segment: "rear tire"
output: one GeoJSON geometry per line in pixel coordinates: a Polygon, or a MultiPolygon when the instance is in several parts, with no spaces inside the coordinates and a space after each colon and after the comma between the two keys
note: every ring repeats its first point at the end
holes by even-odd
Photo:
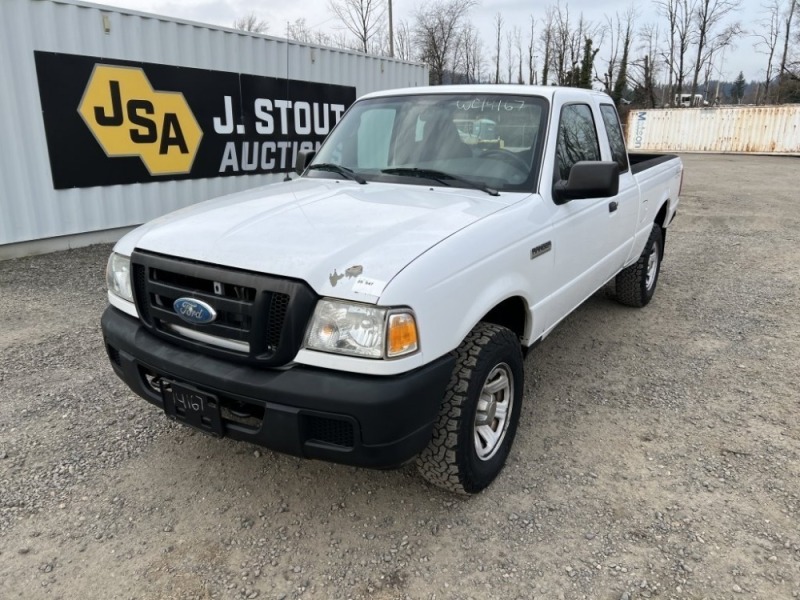
{"type": "Polygon", "coordinates": [[[519,340],[509,329],[493,324],[479,323],[456,350],[457,359],[429,445],[417,459],[418,471],[431,483],[452,492],[470,494],[480,492],[494,480],[503,468],[514,438],[519,420],[523,393],[523,361],[519,340]]]}
{"type": "Polygon", "coordinates": [[[619,273],[616,277],[615,284],[617,300],[623,304],[634,307],[642,307],[648,304],[654,295],[659,276],[663,251],[663,238],[662,229],[658,224],[654,224],[644,250],[636,262],[619,273]]]}

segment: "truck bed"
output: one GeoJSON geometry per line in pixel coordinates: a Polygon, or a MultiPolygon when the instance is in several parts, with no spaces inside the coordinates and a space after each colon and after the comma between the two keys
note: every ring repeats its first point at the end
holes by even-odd
{"type": "Polygon", "coordinates": [[[642,153],[629,153],[629,162],[631,167],[631,171],[634,175],[654,166],[678,157],[674,154],[642,153]]]}

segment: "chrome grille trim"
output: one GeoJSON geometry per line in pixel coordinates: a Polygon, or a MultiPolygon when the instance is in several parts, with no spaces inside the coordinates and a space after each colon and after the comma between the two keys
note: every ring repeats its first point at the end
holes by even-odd
{"type": "Polygon", "coordinates": [[[186,327],[174,324],[165,324],[164,328],[184,337],[203,343],[226,349],[244,353],[249,353],[250,349],[249,343],[220,337],[199,332],[186,327]]]}

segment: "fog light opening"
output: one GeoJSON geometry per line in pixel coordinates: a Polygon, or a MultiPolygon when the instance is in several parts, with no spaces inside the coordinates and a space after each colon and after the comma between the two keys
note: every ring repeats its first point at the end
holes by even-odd
{"type": "Polygon", "coordinates": [[[160,394],[162,390],[161,385],[161,377],[157,375],[152,374],[148,372],[144,372],[144,376],[146,383],[151,390],[155,392],[160,394]]]}

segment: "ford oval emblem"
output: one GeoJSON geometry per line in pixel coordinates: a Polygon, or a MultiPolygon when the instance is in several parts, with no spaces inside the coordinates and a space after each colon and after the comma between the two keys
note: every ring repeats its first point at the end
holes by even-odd
{"type": "Polygon", "coordinates": [[[217,314],[213,307],[203,301],[197,299],[182,297],[174,301],[173,307],[177,315],[190,324],[207,324],[212,322],[216,319],[217,314]]]}

